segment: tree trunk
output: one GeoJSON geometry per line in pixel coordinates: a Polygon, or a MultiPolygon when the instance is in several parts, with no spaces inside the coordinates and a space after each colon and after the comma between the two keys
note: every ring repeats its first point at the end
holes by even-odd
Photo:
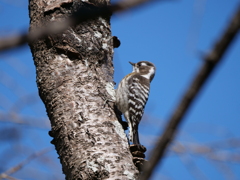
{"type": "MultiPolygon", "coordinates": [[[[110,27],[110,17],[98,17],[72,27],[70,27],[62,33],[50,35],[46,38],[38,40],[30,44],[31,49],[36,67],[37,75],[37,83],[40,96],[46,107],[47,113],[51,122],[52,129],[49,133],[53,138],[52,142],[55,146],[62,164],[63,172],[68,180],[87,179],[137,179],[139,172],[133,163],[126,136],[122,127],[116,117],[112,103],[104,104],[107,99],[113,99],[113,65],[112,61],[113,55],[113,45],[110,27]]],[[[89,2],[76,0],[29,0],[29,6],[31,23],[30,28],[31,32],[49,22],[58,22],[70,16],[79,9],[85,11],[90,9],[95,5],[104,5],[109,4],[109,0],[97,0],[89,2]]]]}

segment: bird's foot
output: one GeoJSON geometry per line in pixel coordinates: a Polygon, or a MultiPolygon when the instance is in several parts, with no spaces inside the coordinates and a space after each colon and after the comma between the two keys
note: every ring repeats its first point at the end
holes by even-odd
{"type": "Polygon", "coordinates": [[[134,144],[130,145],[130,150],[133,156],[133,161],[135,165],[141,173],[144,163],[145,163],[148,161],[143,158],[145,158],[145,154],[143,153],[145,153],[147,149],[143,145],[137,144],[134,144]]]}

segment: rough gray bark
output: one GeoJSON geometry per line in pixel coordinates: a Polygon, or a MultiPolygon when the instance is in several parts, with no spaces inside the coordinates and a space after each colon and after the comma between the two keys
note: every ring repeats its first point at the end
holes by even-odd
{"type": "MultiPolygon", "coordinates": [[[[39,90],[39,94],[46,107],[47,113],[51,122],[52,127],[50,134],[53,138],[52,142],[55,146],[62,164],[63,172],[68,180],[85,179],[136,179],[139,173],[132,161],[132,156],[129,150],[127,139],[122,127],[116,117],[113,107],[113,103],[108,103],[104,106],[106,99],[113,99],[113,66],[112,62],[113,54],[113,46],[109,19],[111,17],[97,17],[74,27],[70,27],[62,33],[49,36],[45,39],[40,39],[30,44],[31,49],[36,67],[37,75],[37,83],[39,90]]],[[[94,9],[97,5],[109,4],[109,0],[98,0],[89,2],[76,0],[29,0],[29,6],[31,23],[30,27],[30,31],[43,26],[49,22],[54,22],[59,21],[71,15],[79,9],[84,11],[94,9]]]]}

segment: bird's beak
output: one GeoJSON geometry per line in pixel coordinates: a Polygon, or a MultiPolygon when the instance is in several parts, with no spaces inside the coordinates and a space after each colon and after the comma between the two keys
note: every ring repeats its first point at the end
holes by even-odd
{"type": "Polygon", "coordinates": [[[129,63],[133,66],[136,64],[129,61],[129,63]]]}

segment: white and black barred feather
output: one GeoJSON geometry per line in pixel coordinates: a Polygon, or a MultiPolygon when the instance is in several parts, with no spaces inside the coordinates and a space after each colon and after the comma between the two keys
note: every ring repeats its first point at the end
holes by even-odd
{"type": "Polygon", "coordinates": [[[133,66],[133,72],[124,77],[120,83],[116,91],[116,104],[119,110],[123,113],[125,118],[128,122],[129,128],[129,137],[130,141],[134,144],[140,145],[138,133],[138,126],[142,118],[144,111],[145,106],[148,99],[150,88],[150,83],[152,80],[154,76],[156,67],[151,63],[146,61],[142,61],[135,64],[136,63],[131,63],[133,66]]]}
{"type": "Polygon", "coordinates": [[[140,122],[142,118],[144,111],[145,106],[148,99],[149,91],[149,87],[150,83],[146,83],[148,82],[143,80],[142,81],[146,82],[143,84],[140,83],[141,79],[144,78],[137,74],[132,77],[134,78],[129,79],[129,92],[128,96],[129,108],[129,120],[132,125],[132,133],[130,133],[130,137],[131,141],[135,144],[140,144],[138,134],[138,125],[140,122]]]}

